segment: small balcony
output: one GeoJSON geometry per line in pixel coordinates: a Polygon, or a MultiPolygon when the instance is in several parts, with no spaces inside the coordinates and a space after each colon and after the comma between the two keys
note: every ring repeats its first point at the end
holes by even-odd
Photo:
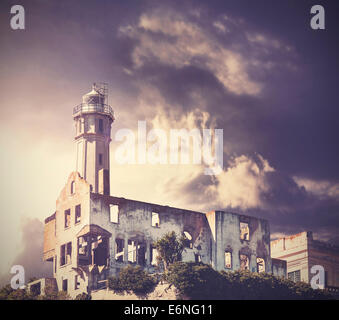
{"type": "Polygon", "coordinates": [[[77,106],[73,108],[73,117],[76,117],[84,113],[98,113],[110,116],[113,121],[114,119],[114,112],[111,106],[110,106],[106,104],[99,103],[101,104],[92,104],[82,103],[77,106]]]}

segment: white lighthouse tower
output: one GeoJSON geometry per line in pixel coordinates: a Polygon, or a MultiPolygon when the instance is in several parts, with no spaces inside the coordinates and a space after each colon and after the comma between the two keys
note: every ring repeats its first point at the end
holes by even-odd
{"type": "Polygon", "coordinates": [[[103,83],[94,83],[91,91],[83,96],[82,103],[73,109],[73,117],[75,122],[76,132],[75,140],[76,144],[76,171],[92,186],[92,192],[108,195],[110,194],[109,175],[110,164],[109,147],[111,139],[111,126],[114,120],[114,114],[112,108],[107,103],[108,96],[107,93],[107,84],[103,83]]]}

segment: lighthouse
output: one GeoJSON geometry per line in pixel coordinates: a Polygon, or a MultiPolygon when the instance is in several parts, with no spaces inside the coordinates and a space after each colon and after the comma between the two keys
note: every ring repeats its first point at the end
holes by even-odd
{"type": "Polygon", "coordinates": [[[111,138],[111,126],[114,121],[114,113],[112,107],[107,104],[108,97],[107,90],[107,85],[104,83],[94,83],[91,91],[82,97],[82,103],[77,106],[73,109],[73,117],[75,124],[76,166],[76,170],[80,175],[84,179],[91,185],[92,192],[106,195],[110,195],[110,174],[110,154],[109,149],[111,138]]]}

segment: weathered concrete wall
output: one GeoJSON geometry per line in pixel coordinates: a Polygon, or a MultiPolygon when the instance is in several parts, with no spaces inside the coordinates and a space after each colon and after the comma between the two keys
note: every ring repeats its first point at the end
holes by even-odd
{"type": "Polygon", "coordinates": [[[183,261],[195,261],[198,255],[200,260],[205,263],[211,264],[218,270],[225,270],[225,250],[232,251],[232,271],[240,268],[239,254],[246,254],[250,259],[250,271],[257,271],[257,258],[264,259],[266,272],[272,272],[272,266],[270,256],[270,233],[268,221],[232,213],[218,211],[206,214],[185,210],[125,199],[91,194],[91,224],[98,225],[113,234],[110,240],[111,264],[111,273],[113,274],[126,264],[127,259],[123,262],[117,262],[115,258],[115,238],[123,239],[126,248],[129,240],[133,240],[146,244],[146,265],[151,272],[150,259],[150,247],[152,243],[168,232],[173,231],[181,236],[186,230],[192,237],[192,248],[186,248],[183,254],[183,261]],[[119,223],[110,223],[109,204],[119,205],[119,223]],[[249,241],[240,239],[240,221],[248,222],[250,230],[250,237],[249,241]],[[151,222],[152,211],[159,213],[160,221],[159,227],[152,227],[151,222]]]}
{"type": "Polygon", "coordinates": [[[236,270],[240,268],[240,253],[249,257],[249,270],[253,272],[257,272],[257,258],[262,258],[265,262],[265,272],[272,272],[272,268],[270,254],[270,233],[268,221],[253,217],[220,211],[214,211],[207,214],[208,219],[214,235],[212,243],[212,266],[218,270],[225,270],[225,251],[231,252],[232,258],[232,268],[227,270],[236,270]],[[244,240],[240,239],[240,222],[244,222],[248,223],[249,229],[249,240],[244,240]]]}
{"type": "MultiPolygon", "coordinates": [[[[67,291],[73,298],[78,294],[97,287],[98,280],[104,280],[110,275],[116,275],[122,268],[131,263],[140,264],[150,272],[156,271],[152,262],[152,244],[169,232],[173,231],[180,236],[186,232],[192,237],[183,253],[183,261],[200,261],[211,265],[218,270],[236,270],[240,268],[240,254],[248,256],[249,262],[249,270],[257,272],[257,258],[263,258],[266,272],[272,272],[269,241],[270,237],[269,223],[265,220],[228,212],[216,211],[207,214],[121,198],[113,197],[91,192],[91,186],[76,173],[72,173],[69,178],[57,201],[57,209],[54,218],[46,222],[46,239],[52,239],[51,233],[53,229],[51,222],[55,223],[55,253],[56,259],[53,259],[53,267],[58,289],[63,290],[63,280],[67,280],[67,291]],[[86,266],[78,266],[78,240],[79,234],[97,233],[92,230],[98,230],[107,238],[108,244],[107,253],[108,265],[98,266],[90,263],[86,266]],[[61,246],[72,242],[71,260],[64,265],[60,265],[61,246]],[[240,239],[240,223],[247,223],[249,228],[249,240],[240,239]],[[111,221],[110,210],[111,205],[118,205],[118,222],[111,221]],[[231,252],[232,258],[232,267],[226,268],[225,264],[225,250],[231,252]],[[81,221],[75,224],[75,209],[76,205],[81,205],[81,221]],[[118,238],[124,249],[119,260],[116,256],[117,250],[116,239],[118,238]],[[65,210],[71,210],[70,225],[65,229],[65,210]],[[154,212],[158,214],[160,223],[156,226],[152,226],[152,216],[154,212]],[[75,276],[79,284],[75,287],[75,276]],[[131,253],[136,258],[130,259],[131,253]],[[71,192],[73,182],[74,193],[71,192]],[[139,255],[135,248],[139,248],[139,255]]],[[[45,249],[51,249],[51,241],[47,241],[45,249]]]]}
{"type": "Polygon", "coordinates": [[[88,279],[86,278],[79,281],[80,285],[78,289],[75,289],[75,277],[78,273],[75,269],[77,266],[78,253],[77,248],[77,233],[85,226],[89,224],[89,208],[90,186],[85,180],[80,177],[78,173],[74,172],[70,174],[70,175],[66,184],[56,202],[56,235],[55,248],[56,258],[53,262],[53,267],[54,277],[56,278],[58,289],[62,291],[62,286],[63,280],[67,280],[68,293],[73,297],[80,293],[87,292],[88,279]],[[71,261],[62,266],[60,264],[61,246],[69,242],[72,243],[71,261]],[[77,205],[81,205],[81,217],[80,222],[76,223],[75,220],[75,208],[77,205]],[[69,208],[71,213],[70,220],[70,226],[65,229],[65,210],[68,210],[69,208]],[[74,181],[74,194],[71,193],[71,185],[74,181]]]}
{"type": "Polygon", "coordinates": [[[53,261],[53,259],[55,255],[56,229],[55,218],[56,214],[55,213],[45,219],[44,234],[43,255],[43,260],[46,261],[53,261]]]}
{"type": "Polygon", "coordinates": [[[209,246],[211,235],[206,216],[202,213],[153,204],[96,194],[91,194],[91,215],[90,222],[103,228],[113,234],[110,240],[110,264],[111,268],[110,273],[114,274],[127,264],[127,250],[125,253],[123,262],[116,261],[115,256],[116,252],[115,243],[115,239],[123,239],[125,249],[128,245],[128,240],[136,241],[146,246],[146,267],[150,272],[154,269],[151,265],[151,246],[153,242],[159,239],[167,233],[173,231],[178,235],[182,235],[184,231],[189,232],[192,237],[192,249],[187,248],[183,253],[183,261],[195,261],[195,254],[200,256],[202,262],[209,263],[209,246]],[[112,223],[110,220],[110,204],[119,205],[119,223],[112,223]],[[152,227],[152,211],[159,214],[160,223],[158,227],[152,227]]]}

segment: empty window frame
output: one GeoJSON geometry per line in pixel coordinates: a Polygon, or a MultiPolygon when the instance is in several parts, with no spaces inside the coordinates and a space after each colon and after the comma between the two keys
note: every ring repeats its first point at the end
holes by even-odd
{"type": "Polygon", "coordinates": [[[76,290],[80,288],[80,286],[79,275],[75,275],[75,279],[74,288],[76,290]]]}
{"type": "Polygon", "coordinates": [[[132,240],[128,240],[128,262],[132,263],[136,263],[140,265],[145,265],[145,256],[146,252],[145,243],[137,241],[132,240]]]}
{"type": "Polygon", "coordinates": [[[112,205],[111,203],[110,208],[110,222],[115,223],[119,223],[119,209],[118,205],[112,205]]]}
{"type": "Polygon", "coordinates": [[[78,254],[78,264],[81,265],[87,265],[91,263],[91,252],[89,242],[90,244],[90,240],[89,236],[80,236],[78,239],[77,243],[78,247],[77,246],[78,254]]]}
{"type": "Polygon", "coordinates": [[[66,228],[70,227],[71,219],[71,211],[72,210],[68,209],[64,211],[64,227],[66,228]]]}
{"type": "Polygon", "coordinates": [[[249,240],[250,238],[249,231],[249,227],[248,223],[244,222],[240,222],[240,239],[243,240],[249,240]]]}
{"type": "Polygon", "coordinates": [[[202,261],[201,256],[200,254],[195,253],[195,262],[198,263],[202,261]]]}
{"type": "Polygon", "coordinates": [[[98,125],[99,128],[98,129],[99,133],[103,133],[104,130],[103,119],[99,119],[99,123],[98,121],[99,127],[98,125]]]}
{"type": "Polygon", "coordinates": [[[104,154],[100,153],[98,155],[98,160],[100,167],[103,163],[103,155],[104,154]]]}
{"type": "Polygon", "coordinates": [[[72,242],[68,242],[66,246],[66,263],[71,263],[72,251],[72,242]]]}
{"type": "Polygon", "coordinates": [[[136,263],[137,259],[137,247],[135,241],[131,240],[128,240],[128,262],[135,263],[136,263]]]}
{"type": "Polygon", "coordinates": [[[152,213],[152,227],[159,227],[160,225],[159,213],[153,212],[152,213]]]}
{"type": "Polygon", "coordinates": [[[184,243],[186,248],[193,249],[193,246],[192,237],[190,233],[186,231],[184,231],[184,235],[185,239],[184,243]]]}
{"type": "Polygon", "coordinates": [[[297,271],[289,272],[288,275],[288,279],[292,281],[297,282],[301,281],[300,272],[300,270],[295,270],[297,271]]]}
{"type": "Polygon", "coordinates": [[[60,266],[62,266],[66,264],[66,246],[65,244],[61,246],[60,249],[60,266]]]}
{"type": "Polygon", "coordinates": [[[75,223],[79,223],[81,220],[81,206],[80,204],[76,206],[75,209],[75,223]]]}
{"type": "Polygon", "coordinates": [[[35,284],[30,286],[30,292],[35,296],[40,295],[41,293],[41,282],[39,282],[35,284]]]}
{"type": "Polygon", "coordinates": [[[94,237],[93,236],[91,246],[92,244],[92,251],[93,253],[92,258],[93,263],[99,266],[102,266],[107,265],[108,258],[109,258],[108,250],[109,244],[108,239],[109,238],[98,235],[94,237]]]}
{"type": "Polygon", "coordinates": [[[249,270],[249,257],[247,255],[241,254],[240,255],[240,270],[249,270]]]}
{"type": "Polygon", "coordinates": [[[115,260],[118,262],[123,262],[124,256],[124,239],[122,239],[116,238],[115,243],[115,252],[116,252],[115,256],[115,260]]]}
{"type": "Polygon", "coordinates": [[[80,119],[77,121],[77,126],[78,132],[77,130],[78,134],[81,134],[82,130],[82,123],[80,119]]]}
{"type": "Polygon", "coordinates": [[[61,246],[60,249],[60,266],[62,266],[71,263],[72,251],[72,242],[68,242],[68,243],[61,246]]]}
{"type": "Polygon", "coordinates": [[[68,283],[67,279],[63,279],[62,282],[62,290],[66,292],[67,292],[68,288],[68,283]]]}
{"type": "Polygon", "coordinates": [[[145,266],[146,262],[146,243],[142,242],[138,242],[137,247],[137,264],[143,266],[145,266]]]}
{"type": "Polygon", "coordinates": [[[70,193],[73,194],[75,193],[75,181],[72,181],[71,184],[71,188],[70,193]]]}
{"type": "Polygon", "coordinates": [[[80,236],[78,239],[78,254],[84,256],[88,256],[88,240],[86,236],[80,236]]]}
{"type": "Polygon", "coordinates": [[[225,251],[224,256],[225,268],[228,269],[232,269],[232,253],[229,251],[225,251]]]}
{"type": "Polygon", "coordinates": [[[257,272],[259,273],[264,272],[266,271],[265,266],[265,260],[263,258],[257,257],[256,262],[257,260],[257,272]]]}
{"type": "Polygon", "coordinates": [[[151,246],[150,248],[151,258],[150,256],[151,264],[152,266],[156,266],[157,264],[158,251],[157,250],[155,247],[151,246]]]}

